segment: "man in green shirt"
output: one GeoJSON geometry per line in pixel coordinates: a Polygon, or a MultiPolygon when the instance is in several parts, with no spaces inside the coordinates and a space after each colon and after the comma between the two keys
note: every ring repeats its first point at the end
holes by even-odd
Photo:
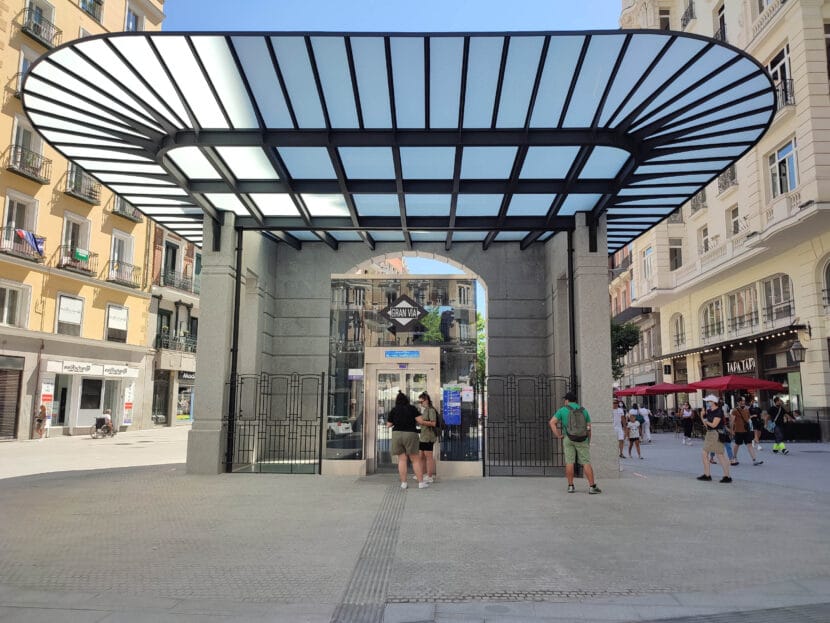
{"type": "MultiPolygon", "coordinates": [[[[563,397],[564,405],[558,409],[549,422],[550,427],[556,439],[562,439],[566,466],[566,475],[568,483],[568,492],[572,494],[575,490],[574,483],[574,464],[577,458],[584,468],[585,476],[589,484],[589,494],[598,494],[602,492],[596,484],[592,467],[590,463],[590,448],[591,430],[590,417],[587,411],[578,405],[575,392],[567,392],[563,397]],[[568,435],[568,426],[569,416],[576,410],[581,410],[584,414],[587,432],[587,438],[581,441],[574,441],[568,435]]],[[[574,417],[574,424],[577,417],[581,417],[581,413],[574,417]]]]}

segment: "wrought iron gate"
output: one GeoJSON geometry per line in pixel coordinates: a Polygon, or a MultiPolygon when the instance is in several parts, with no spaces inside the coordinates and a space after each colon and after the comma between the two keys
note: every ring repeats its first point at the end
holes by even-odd
{"type": "Polygon", "coordinates": [[[228,419],[229,471],[240,472],[300,473],[320,473],[322,452],[325,387],[325,373],[318,375],[292,374],[241,375],[229,386],[235,396],[235,411],[228,419]]]}
{"type": "Polygon", "coordinates": [[[485,419],[484,476],[548,476],[564,474],[564,459],[561,441],[554,438],[549,427],[549,421],[555,411],[561,404],[561,398],[570,386],[570,379],[564,376],[488,376],[485,383],[487,411],[485,419]]]}

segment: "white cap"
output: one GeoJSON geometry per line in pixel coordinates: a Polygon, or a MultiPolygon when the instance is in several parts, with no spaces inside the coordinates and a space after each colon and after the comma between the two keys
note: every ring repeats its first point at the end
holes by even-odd
{"type": "Polygon", "coordinates": [[[706,396],[702,399],[706,402],[714,402],[716,403],[720,401],[719,397],[713,394],[710,394],[706,396]]]}

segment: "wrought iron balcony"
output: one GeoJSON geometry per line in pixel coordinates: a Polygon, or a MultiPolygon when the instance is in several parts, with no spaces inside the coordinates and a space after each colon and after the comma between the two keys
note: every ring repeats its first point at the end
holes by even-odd
{"type": "Polygon", "coordinates": [[[62,31],[53,24],[44,18],[42,11],[30,6],[24,10],[23,16],[22,31],[30,36],[43,45],[50,48],[60,44],[62,37],[62,31]]]}
{"type": "Polygon", "coordinates": [[[51,178],[52,160],[43,157],[41,154],[19,145],[14,145],[9,148],[9,157],[6,167],[7,169],[34,181],[44,184],[49,182],[51,178]]]}
{"type": "Polygon", "coordinates": [[[117,260],[111,260],[108,264],[107,277],[107,281],[134,288],[140,288],[141,268],[128,263],[117,260]]]}
{"type": "Polygon", "coordinates": [[[128,202],[121,197],[116,197],[113,206],[112,213],[123,217],[135,222],[143,222],[143,215],[134,207],[128,202]]]}
{"type": "Polygon", "coordinates": [[[675,335],[673,339],[673,343],[675,348],[679,348],[685,346],[686,342],[686,338],[685,333],[681,334],[675,335]]]}
{"type": "Polygon", "coordinates": [[[734,165],[732,165],[724,171],[718,178],[718,193],[720,194],[732,187],[738,184],[736,169],[734,165]]]}
{"type": "Polygon", "coordinates": [[[187,292],[199,293],[194,288],[193,280],[191,276],[175,271],[162,271],[158,276],[155,282],[155,285],[169,287],[187,292]]]}
{"type": "Polygon", "coordinates": [[[180,335],[170,334],[164,332],[156,335],[155,346],[156,349],[161,349],[195,353],[196,351],[197,341],[196,337],[192,337],[184,334],[180,335]]]}
{"type": "Polygon", "coordinates": [[[88,275],[92,275],[97,273],[97,268],[98,254],[89,252],[88,250],[72,245],[60,245],[57,260],[57,268],[64,269],[88,275]]]}
{"type": "Polygon", "coordinates": [[[701,335],[703,339],[710,339],[719,336],[723,334],[723,322],[715,322],[715,323],[703,325],[701,327],[701,335]]]}
{"type": "Polygon", "coordinates": [[[757,310],[742,315],[730,318],[728,322],[729,326],[729,331],[733,333],[745,329],[752,328],[758,325],[759,321],[759,314],[757,310]]]}
{"type": "Polygon", "coordinates": [[[694,4],[694,0],[689,0],[687,5],[681,18],[681,29],[685,29],[688,24],[693,20],[696,19],[695,9],[694,4]]]}
{"type": "Polygon", "coordinates": [[[774,322],[783,319],[791,319],[794,314],[794,300],[790,299],[776,304],[766,306],[764,309],[764,318],[765,322],[774,322]]]}
{"type": "Polygon", "coordinates": [[[95,19],[100,22],[102,12],[103,0],[79,0],[79,4],[80,8],[95,19]]]}
{"type": "Polygon", "coordinates": [[[100,196],[101,184],[97,182],[90,176],[77,166],[70,165],[67,172],[66,188],[65,192],[69,195],[96,206],[100,204],[100,196]]]}
{"type": "Polygon", "coordinates": [[[45,257],[45,239],[33,232],[13,227],[7,227],[0,230],[0,252],[4,253],[39,263],[44,261],[45,257]]]}
{"type": "Polygon", "coordinates": [[[787,106],[795,106],[794,91],[794,84],[792,79],[780,80],[775,86],[776,96],[776,112],[787,106]]]}
{"type": "Polygon", "coordinates": [[[697,193],[690,201],[690,205],[691,213],[693,214],[703,209],[707,209],[707,202],[705,189],[697,193]]]}
{"type": "Polygon", "coordinates": [[[725,43],[728,42],[727,37],[726,25],[724,24],[714,33],[713,38],[717,40],[721,41],[725,43]]]}
{"type": "Polygon", "coordinates": [[[674,224],[678,224],[678,223],[682,224],[684,221],[683,216],[682,209],[677,209],[669,215],[668,219],[668,223],[674,224]]]}

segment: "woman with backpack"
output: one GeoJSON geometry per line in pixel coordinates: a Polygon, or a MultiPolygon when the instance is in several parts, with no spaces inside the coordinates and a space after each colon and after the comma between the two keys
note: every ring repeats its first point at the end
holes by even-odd
{"type": "Polygon", "coordinates": [[[421,459],[426,469],[426,473],[422,480],[430,485],[433,481],[435,472],[434,444],[437,440],[437,436],[436,432],[438,423],[438,414],[432,403],[429,393],[423,392],[417,397],[421,407],[421,416],[419,442],[419,450],[421,459]]]}

